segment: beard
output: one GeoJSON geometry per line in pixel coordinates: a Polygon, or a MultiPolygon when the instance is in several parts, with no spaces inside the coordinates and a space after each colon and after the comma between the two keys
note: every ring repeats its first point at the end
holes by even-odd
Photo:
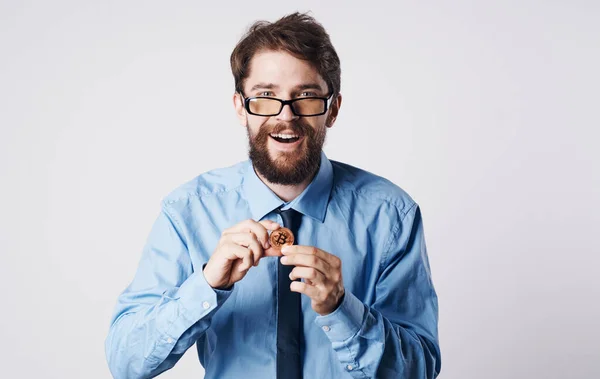
{"type": "Polygon", "coordinates": [[[320,165],[321,152],[326,139],[326,127],[316,130],[311,126],[300,121],[294,121],[290,123],[279,123],[271,127],[265,124],[261,127],[256,135],[252,137],[249,126],[247,130],[249,145],[249,157],[256,171],[271,183],[283,185],[298,185],[316,173],[320,165]],[[268,148],[269,133],[278,133],[287,129],[300,137],[305,136],[303,144],[295,152],[279,152],[279,156],[275,159],[271,158],[268,148]]]}

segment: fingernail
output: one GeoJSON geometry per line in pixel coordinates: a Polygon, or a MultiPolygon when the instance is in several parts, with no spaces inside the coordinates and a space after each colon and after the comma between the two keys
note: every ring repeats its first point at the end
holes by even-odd
{"type": "Polygon", "coordinates": [[[288,262],[288,258],[289,257],[285,256],[281,258],[281,263],[284,264],[288,262]]]}

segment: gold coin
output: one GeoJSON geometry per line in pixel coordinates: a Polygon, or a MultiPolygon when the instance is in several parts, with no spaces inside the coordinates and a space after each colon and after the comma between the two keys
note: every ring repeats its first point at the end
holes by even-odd
{"type": "Polygon", "coordinates": [[[281,227],[276,230],[271,232],[270,239],[270,245],[277,249],[281,249],[282,246],[287,245],[293,245],[294,241],[294,236],[291,230],[285,227],[281,227]]]}

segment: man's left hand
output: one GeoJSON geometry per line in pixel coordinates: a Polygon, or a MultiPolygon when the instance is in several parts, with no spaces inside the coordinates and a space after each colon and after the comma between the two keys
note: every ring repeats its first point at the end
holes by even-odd
{"type": "Polygon", "coordinates": [[[341,269],[341,261],[338,257],[312,246],[293,245],[283,246],[282,251],[283,256],[281,259],[282,264],[297,266],[291,271],[290,278],[293,281],[290,286],[291,291],[298,292],[306,295],[311,298],[311,305],[314,311],[322,316],[329,314],[336,310],[342,300],[344,293],[344,288],[341,269]],[[304,282],[294,280],[299,278],[304,279],[304,282]]]}

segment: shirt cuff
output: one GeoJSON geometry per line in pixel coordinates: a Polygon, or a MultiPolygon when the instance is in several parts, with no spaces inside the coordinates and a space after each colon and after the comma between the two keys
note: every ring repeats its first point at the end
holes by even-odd
{"type": "Polygon", "coordinates": [[[356,335],[361,328],[368,310],[366,306],[355,296],[350,291],[345,291],[344,298],[339,307],[333,312],[324,316],[317,316],[315,322],[325,333],[331,342],[342,342],[356,335]]]}
{"type": "Polygon", "coordinates": [[[204,276],[203,270],[199,270],[190,275],[178,290],[179,303],[183,310],[184,317],[193,322],[205,317],[210,313],[217,310],[229,297],[232,293],[235,285],[227,290],[214,289],[209,285],[204,276]]]}

